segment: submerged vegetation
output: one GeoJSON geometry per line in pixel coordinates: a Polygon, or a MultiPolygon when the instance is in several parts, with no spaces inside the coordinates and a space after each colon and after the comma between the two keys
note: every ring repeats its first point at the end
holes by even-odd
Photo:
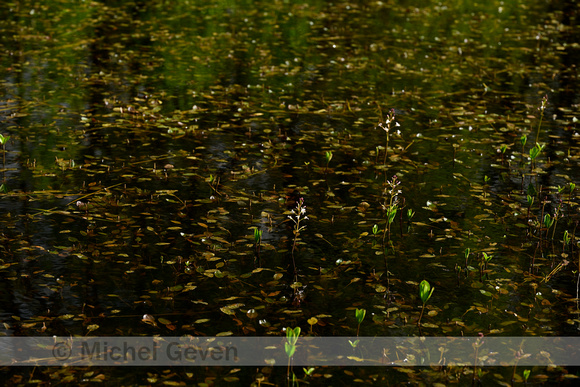
{"type": "MultiPolygon", "coordinates": [[[[410,368],[400,365],[378,369],[326,367],[293,369],[292,356],[300,350],[298,336],[353,336],[353,310],[357,336],[478,336],[474,359],[482,359],[479,345],[489,336],[576,336],[580,327],[580,262],[578,193],[580,149],[577,59],[580,55],[575,4],[507,1],[398,4],[380,1],[356,4],[345,1],[203,2],[71,2],[3,2],[0,41],[2,178],[0,188],[0,262],[2,335],[194,336],[285,335],[286,367],[119,370],[32,368],[3,369],[11,384],[98,381],[116,384],[222,385],[240,383],[248,385],[364,382],[370,384],[534,383],[575,381],[575,371],[564,367],[505,368],[497,367],[410,368]]],[[[389,356],[404,359],[404,352],[389,356]]]]}

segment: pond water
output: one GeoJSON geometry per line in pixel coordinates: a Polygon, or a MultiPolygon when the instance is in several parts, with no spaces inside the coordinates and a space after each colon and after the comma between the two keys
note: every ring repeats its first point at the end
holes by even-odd
{"type": "MultiPolygon", "coordinates": [[[[0,111],[2,175],[0,198],[0,314],[3,335],[82,335],[115,336],[150,335],[282,335],[285,327],[301,327],[305,335],[346,336],[357,334],[356,309],[366,309],[361,336],[477,336],[576,336],[580,327],[578,296],[580,257],[577,237],[580,172],[579,95],[580,32],[576,2],[510,1],[465,2],[373,1],[140,1],[23,1],[0,4],[0,111]],[[435,288],[423,312],[418,284],[425,279],[435,288]]],[[[255,369],[94,369],[70,368],[4,369],[4,377],[15,384],[30,380],[36,383],[102,381],[123,385],[164,383],[172,385],[287,384],[285,367],[255,369]]],[[[370,368],[319,367],[310,375],[295,369],[299,383],[350,385],[355,382],[400,384],[473,383],[472,369],[370,368]]],[[[477,381],[505,385],[524,382],[523,368],[480,368],[477,381]]],[[[575,368],[531,368],[529,383],[574,381],[575,368]]]]}

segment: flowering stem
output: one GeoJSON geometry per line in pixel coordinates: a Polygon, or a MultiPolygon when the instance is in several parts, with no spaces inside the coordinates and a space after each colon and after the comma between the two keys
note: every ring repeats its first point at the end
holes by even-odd
{"type": "Polygon", "coordinates": [[[309,218],[305,215],[306,211],[306,207],[304,204],[304,199],[300,198],[296,206],[296,208],[291,210],[292,215],[289,215],[288,218],[292,220],[295,224],[293,232],[294,234],[294,238],[291,252],[292,256],[294,272],[296,276],[296,267],[294,255],[294,251],[295,251],[298,238],[300,233],[307,226],[300,226],[300,222],[309,218]]]}
{"type": "Polygon", "coordinates": [[[387,132],[387,137],[385,149],[384,159],[383,164],[386,166],[387,159],[388,153],[389,135],[388,130],[387,132]]]}
{"type": "MultiPolygon", "coordinates": [[[[395,113],[394,109],[391,109],[389,113],[387,118],[384,123],[382,121],[378,126],[384,130],[385,130],[387,138],[386,139],[385,153],[383,163],[386,166],[388,154],[389,134],[391,127],[391,126],[395,119],[395,113]]],[[[395,122],[395,126],[399,126],[398,123],[395,122]]]]}
{"type": "Polygon", "coordinates": [[[544,111],[547,105],[548,101],[548,96],[546,95],[542,98],[542,102],[540,108],[539,106],[540,114],[540,118],[537,132],[536,141],[538,143],[539,143],[539,139],[541,126],[543,117],[544,115],[544,111]]]}

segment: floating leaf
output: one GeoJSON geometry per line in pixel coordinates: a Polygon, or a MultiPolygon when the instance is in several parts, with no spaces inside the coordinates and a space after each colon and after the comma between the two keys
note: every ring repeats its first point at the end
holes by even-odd
{"type": "Polygon", "coordinates": [[[157,327],[157,324],[154,317],[152,315],[146,314],[142,316],[142,322],[151,325],[155,327],[157,327]]]}
{"type": "Polygon", "coordinates": [[[231,309],[227,307],[221,307],[220,310],[221,311],[226,314],[229,315],[235,315],[235,311],[234,311],[231,309]]]}
{"type": "Polygon", "coordinates": [[[100,326],[96,324],[92,324],[88,326],[87,327],[87,333],[89,333],[98,329],[99,327],[100,326]]]}

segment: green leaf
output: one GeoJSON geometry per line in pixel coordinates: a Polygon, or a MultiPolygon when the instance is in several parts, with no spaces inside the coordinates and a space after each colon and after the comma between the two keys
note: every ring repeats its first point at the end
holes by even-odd
{"type": "Polygon", "coordinates": [[[488,255],[487,253],[483,252],[483,255],[485,262],[489,262],[492,259],[493,255],[491,254],[488,255]]]}
{"type": "Polygon", "coordinates": [[[428,281],[424,280],[420,283],[419,287],[420,289],[420,297],[424,305],[425,305],[430,298],[434,290],[434,286],[432,289],[428,281]]]}
{"type": "Polygon", "coordinates": [[[286,344],[285,342],[285,351],[287,355],[289,358],[293,356],[296,350],[296,346],[287,342],[286,344]]]}
{"type": "Polygon", "coordinates": [[[527,369],[523,371],[523,375],[524,379],[525,380],[527,381],[530,375],[531,371],[532,370],[527,369]]]}
{"type": "Polygon", "coordinates": [[[360,325],[364,319],[366,314],[366,310],[364,309],[356,309],[355,314],[358,324],[360,325]]]}
{"type": "Polygon", "coordinates": [[[332,151],[326,151],[325,155],[327,163],[329,163],[331,160],[333,156],[332,151]]]}
{"type": "Polygon", "coordinates": [[[287,343],[291,345],[295,345],[301,332],[301,328],[297,327],[293,329],[291,327],[287,327],[286,329],[287,343]]]}

